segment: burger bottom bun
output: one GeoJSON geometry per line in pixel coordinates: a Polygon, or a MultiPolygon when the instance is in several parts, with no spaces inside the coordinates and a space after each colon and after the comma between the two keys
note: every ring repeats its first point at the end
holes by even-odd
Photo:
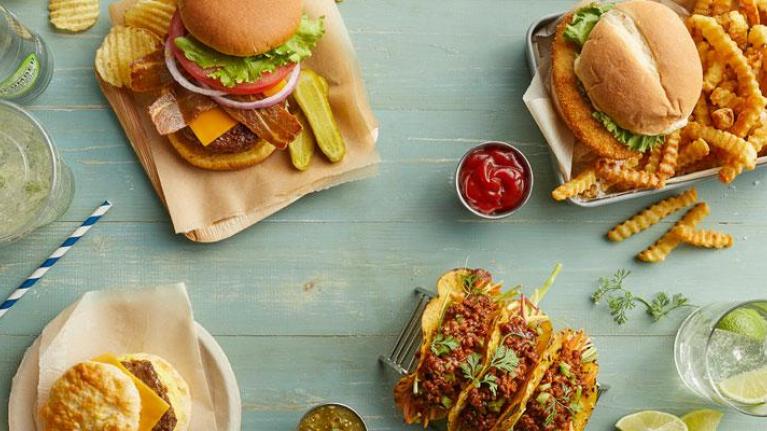
{"type": "Polygon", "coordinates": [[[174,411],[177,421],[174,431],[187,431],[190,423],[192,402],[189,387],[187,383],[184,379],[172,365],[164,359],[155,355],[144,353],[139,353],[120,356],[119,361],[147,361],[151,363],[159,379],[166,388],[169,401],[174,411]]]}
{"type": "Polygon", "coordinates": [[[237,153],[217,154],[208,152],[198,143],[192,142],[179,133],[174,133],[167,136],[172,146],[180,156],[192,165],[203,169],[221,171],[244,169],[260,163],[267,159],[276,149],[273,145],[263,141],[246,151],[237,153]]]}
{"type": "Polygon", "coordinates": [[[87,361],[76,365],[65,372],[52,386],[48,399],[40,412],[44,431],[99,430],[124,431],[137,431],[139,427],[141,407],[141,400],[138,390],[130,377],[113,365],[87,361]]]}

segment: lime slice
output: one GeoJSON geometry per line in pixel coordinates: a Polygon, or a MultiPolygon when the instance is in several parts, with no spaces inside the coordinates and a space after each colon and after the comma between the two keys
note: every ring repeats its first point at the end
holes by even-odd
{"type": "Polygon", "coordinates": [[[687,425],[689,431],[716,431],[723,415],[721,412],[709,409],[702,409],[700,410],[696,410],[688,413],[681,418],[683,422],[687,425]]]}
{"type": "Polygon", "coordinates": [[[748,308],[739,308],[729,313],[717,324],[717,328],[746,336],[757,341],[761,341],[767,338],[767,320],[756,310],[748,308]]]}
{"type": "Polygon", "coordinates": [[[9,77],[0,83],[0,98],[14,98],[22,96],[32,89],[40,74],[40,63],[35,53],[30,53],[23,61],[17,70],[9,77]]]}
{"type": "Polygon", "coordinates": [[[687,425],[679,418],[671,414],[659,411],[641,411],[621,418],[615,425],[620,431],[688,431],[687,425]]]}
{"type": "Polygon", "coordinates": [[[730,399],[743,404],[752,405],[767,403],[767,366],[761,368],[735,375],[721,382],[719,387],[723,395],[730,399]]]}

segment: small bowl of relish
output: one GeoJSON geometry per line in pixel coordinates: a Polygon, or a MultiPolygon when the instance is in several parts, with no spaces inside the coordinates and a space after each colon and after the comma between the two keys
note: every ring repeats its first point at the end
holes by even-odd
{"type": "Polygon", "coordinates": [[[329,403],[315,406],[308,411],[302,418],[296,431],[367,431],[368,429],[362,417],[354,410],[350,407],[339,403],[329,403]]]}
{"type": "Polygon", "coordinates": [[[532,168],[528,160],[520,150],[508,143],[496,141],[490,141],[478,145],[470,149],[463,157],[458,164],[455,176],[456,191],[462,204],[474,214],[482,218],[495,220],[509,216],[523,206],[530,198],[533,187],[533,175],[532,168]]]}

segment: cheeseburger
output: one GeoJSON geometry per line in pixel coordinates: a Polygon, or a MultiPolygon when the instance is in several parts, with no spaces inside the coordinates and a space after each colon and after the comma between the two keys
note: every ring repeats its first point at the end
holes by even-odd
{"type": "Polygon", "coordinates": [[[192,165],[208,169],[223,170],[244,168],[261,162],[277,149],[285,149],[302,131],[301,122],[288,110],[287,99],[298,83],[301,61],[308,58],[325,31],[323,18],[313,19],[304,14],[302,0],[229,0],[224,2],[209,0],[178,0],[178,9],[171,23],[164,49],[165,63],[175,82],[148,110],[159,134],[167,135],[175,150],[192,165]]]}
{"type": "Polygon", "coordinates": [[[665,136],[685,126],[701,93],[702,85],[702,68],[694,42],[680,17],[673,10],[655,1],[643,0],[630,0],[619,4],[593,3],[565,16],[557,28],[552,49],[552,94],[560,114],[577,139],[599,156],[617,159],[631,158],[664,142],[665,136]]]}
{"type": "Polygon", "coordinates": [[[123,431],[185,431],[189,428],[192,402],[188,385],[181,375],[165,360],[155,355],[140,353],[118,357],[106,355],[75,365],[68,370],[52,385],[48,399],[40,409],[40,420],[43,431],[100,430],[123,431]]]}

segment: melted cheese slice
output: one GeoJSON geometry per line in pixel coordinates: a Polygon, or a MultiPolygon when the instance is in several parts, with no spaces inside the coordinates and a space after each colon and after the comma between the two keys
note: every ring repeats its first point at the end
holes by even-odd
{"type": "Polygon", "coordinates": [[[231,129],[239,123],[235,120],[219,107],[216,107],[201,114],[191,122],[188,125],[202,144],[203,146],[207,146],[216,139],[231,129]]]}
{"type": "Polygon", "coordinates": [[[151,431],[171,406],[142,381],[134,375],[112,354],[105,354],[92,359],[93,361],[112,365],[120,369],[122,372],[131,377],[139,392],[141,400],[141,405],[140,422],[138,431],[151,431]]]}

